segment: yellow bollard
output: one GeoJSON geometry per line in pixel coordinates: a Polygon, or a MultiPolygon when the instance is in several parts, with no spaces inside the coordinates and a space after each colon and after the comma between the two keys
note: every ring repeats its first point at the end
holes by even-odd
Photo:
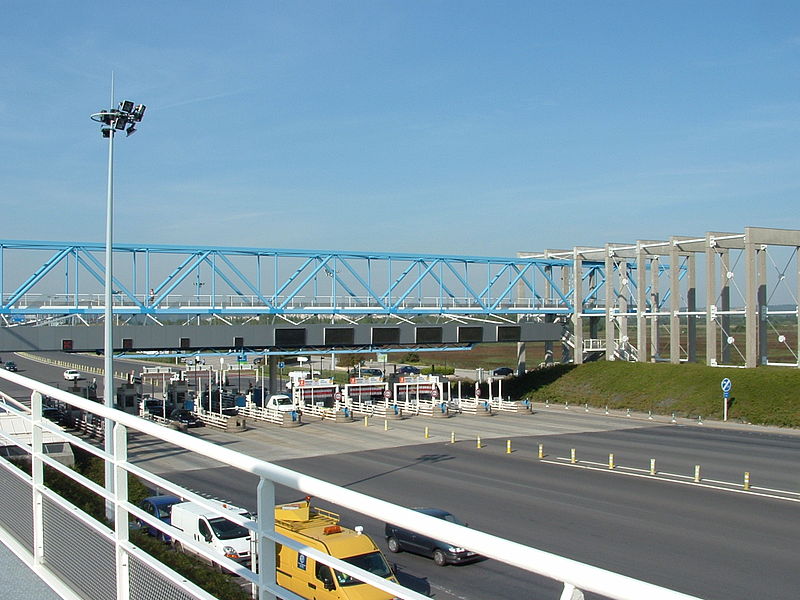
{"type": "Polygon", "coordinates": [[[748,491],[750,490],[750,473],[745,471],[744,476],[743,490],[748,491]]]}
{"type": "Polygon", "coordinates": [[[656,473],[656,459],[652,458],[650,460],[650,475],[655,475],[656,473]]]}
{"type": "Polygon", "coordinates": [[[384,420],[384,431],[388,431],[388,420],[384,420]]]}
{"type": "Polygon", "coordinates": [[[511,444],[511,440],[507,440],[506,451],[507,454],[511,454],[512,452],[511,444]]]}
{"type": "Polygon", "coordinates": [[[572,464],[575,464],[577,462],[576,457],[576,451],[573,447],[571,450],[570,460],[572,464]]]}
{"type": "Polygon", "coordinates": [[[364,426],[367,427],[368,425],[368,416],[365,416],[364,419],[364,426]]]}
{"type": "Polygon", "coordinates": [[[482,447],[481,443],[481,439],[480,436],[477,436],[477,448],[481,448],[482,447]]]}
{"type": "Polygon", "coordinates": [[[543,446],[542,442],[541,444],[540,442],[538,445],[538,458],[541,459],[544,457],[543,446]]]}
{"type": "Polygon", "coordinates": [[[424,436],[426,440],[427,439],[429,438],[429,429],[426,425],[424,432],[424,436]]]}
{"type": "Polygon", "coordinates": [[[614,454],[609,452],[608,467],[611,471],[615,468],[614,459],[614,454]]]}
{"type": "Polygon", "coordinates": [[[451,431],[450,442],[452,444],[456,443],[455,442],[455,432],[453,431],[451,431]]]}
{"type": "Polygon", "coordinates": [[[700,482],[701,479],[700,474],[700,465],[695,465],[694,480],[694,482],[700,482]]]}

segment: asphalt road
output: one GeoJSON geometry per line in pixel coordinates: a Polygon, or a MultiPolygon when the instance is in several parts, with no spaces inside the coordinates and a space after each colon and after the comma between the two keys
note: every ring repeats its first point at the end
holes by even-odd
{"type": "MultiPolygon", "coordinates": [[[[507,456],[503,444],[495,443],[479,450],[470,443],[430,443],[281,461],[281,465],[406,506],[436,506],[449,509],[476,528],[532,546],[707,599],[796,598],[800,577],[795,565],[797,539],[800,534],[799,503],[701,487],[599,470],[595,471],[535,460],[533,449],[540,438],[515,438],[518,450],[507,456]]],[[[777,484],[800,481],[795,463],[799,441],[793,436],[750,434],[712,429],[661,426],[602,433],[574,434],[545,437],[547,447],[566,449],[577,446],[599,454],[601,449],[626,449],[633,456],[659,455],[676,470],[702,459],[713,472],[739,474],[733,458],[747,450],[746,459],[763,466],[775,465],[763,472],[777,484]]],[[[478,600],[484,598],[558,598],[555,585],[490,560],[458,567],[438,568],[428,559],[403,553],[393,556],[405,584],[442,599],[478,600]]],[[[255,480],[224,467],[167,473],[168,478],[200,491],[224,491],[230,500],[252,508],[255,480]]],[[[366,521],[358,515],[343,514],[345,524],[362,524],[387,553],[381,523],[366,521]]],[[[280,501],[295,499],[297,494],[287,490],[281,493],[280,501]]]]}

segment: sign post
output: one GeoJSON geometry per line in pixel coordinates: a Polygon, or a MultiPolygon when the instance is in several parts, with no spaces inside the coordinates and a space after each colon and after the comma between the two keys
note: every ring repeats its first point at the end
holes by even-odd
{"type": "Polygon", "coordinates": [[[728,400],[730,396],[730,392],[732,387],[732,381],[728,378],[724,378],[721,382],[721,387],[723,394],[723,420],[727,422],[728,416],[728,400]]]}

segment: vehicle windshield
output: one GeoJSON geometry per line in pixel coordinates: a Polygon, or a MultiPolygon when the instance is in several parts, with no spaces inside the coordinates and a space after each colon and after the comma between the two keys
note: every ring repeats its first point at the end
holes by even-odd
{"type": "Polygon", "coordinates": [[[291,399],[287,397],[282,397],[284,398],[277,398],[275,402],[279,405],[289,405],[293,404],[291,399]]]}
{"type": "MultiPolygon", "coordinates": [[[[342,559],[346,562],[380,577],[387,578],[391,576],[392,572],[384,557],[379,551],[369,553],[342,559]]],[[[338,582],[340,586],[347,586],[363,584],[363,582],[354,578],[347,574],[334,570],[338,582]]]]}
{"type": "Polygon", "coordinates": [[[449,514],[442,515],[438,517],[446,521],[459,525],[465,525],[462,521],[453,515],[448,513],[449,514]]]}
{"type": "MultiPolygon", "coordinates": [[[[240,525],[221,517],[209,519],[209,523],[216,537],[221,540],[247,537],[250,533],[248,529],[240,525]]],[[[240,515],[251,519],[249,513],[243,513],[240,515]]]]}
{"type": "Polygon", "coordinates": [[[165,519],[171,516],[171,511],[173,504],[177,503],[178,501],[171,503],[167,503],[155,506],[156,516],[160,519],[165,519]]]}

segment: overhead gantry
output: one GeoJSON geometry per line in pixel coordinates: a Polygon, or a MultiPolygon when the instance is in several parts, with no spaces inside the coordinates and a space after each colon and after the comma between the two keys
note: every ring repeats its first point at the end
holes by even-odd
{"type": "MultiPolygon", "coordinates": [[[[485,341],[545,342],[545,362],[607,360],[690,362],[704,359],[707,364],[753,367],[764,363],[798,366],[800,319],[797,310],[800,230],[747,227],[743,233],[711,231],[702,236],[685,236],[539,252],[521,252],[514,258],[258,248],[131,244],[114,244],[113,314],[119,334],[114,347],[127,350],[223,346],[263,348],[291,339],[300,340],[297,331],[304,330],[303,344],[368,348],[390,344],[467,346],[485,341]],[[218,341],[207,336],[211,324],[228,326],[218,341]],[[248,339],[259,326],[266,329],[248,339]],[[560,342],[560,357],[553,351],[560,342]]],[[[87,337],[85,344],[93,348],[88,332],[66,337],[66,324],[74,331],[103,323],[104,244],[0,240],[0,349],[9,347],[9,340],[34,339],[25,349],[55,345],[53,340],[87,337]]]]}

